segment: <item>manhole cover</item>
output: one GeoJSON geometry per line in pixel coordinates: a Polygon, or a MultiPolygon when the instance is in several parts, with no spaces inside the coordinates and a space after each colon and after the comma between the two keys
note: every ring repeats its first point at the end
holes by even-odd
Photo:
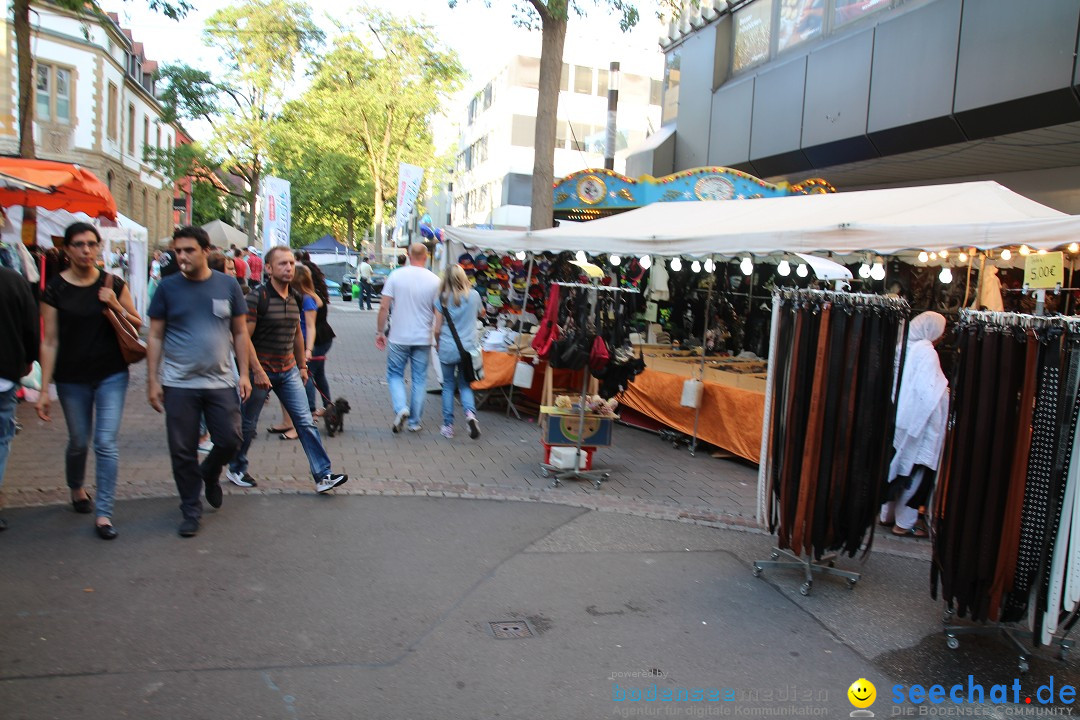
{"type": "Polygon", "coordinates": [[[495,639],[515,639],[533,637],[534,633],[526,620],[515,620],[513,621],[505,621],[489,622],[490,629],[495,639]]]}

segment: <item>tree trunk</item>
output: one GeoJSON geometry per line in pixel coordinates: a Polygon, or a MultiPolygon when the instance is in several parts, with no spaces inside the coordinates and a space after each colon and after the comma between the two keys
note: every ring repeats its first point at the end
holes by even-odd
{"type": "Polygon", "coordinates": [[[18,69],[18,125],[21,157],[31,159],[36,158],[33,133],[33,59],[31,47],[30,0],[14,0],[13,7],[14,16],[13,22],[16,39],[16,53],[18,69]]]}
{"type": "Polygon", "coordinates": [[[249,246],[254,246],[258,247],[255,242],[257,226],[257,210],[259,191],[259,184],[261,177],[260,173],[256,171],[252,175],[251,185],[248,196],[249,213],[247,230],[249,246]]]}
{"type": "Polygon", "coordinates": [[[374,234],[373,243],[376,262],[382,262],[382,256],[383,242],[382,237],[383,231],[384,209],[384,189],[380,176],[376,174],[374,180],[374,215],[373,219],[374,227],[374,234]]]}
{"type": "Polygon", "coordinates": [[[347,206],[347,245],[352,248],[357,248],[355,240],[355,210],[353,204],[350,202],[347,206]]]}
{"type": "Polygon", "coordinates": [[[554,226],[553,209],[554,155],[558,104],[564,43],[567,27],[565,0],[550,0],[551,16],[544,18],[540,68],[539,89],[534,142],[534,161],[532,181],[530,229],[535,230],[549,228],[554,226]]]}

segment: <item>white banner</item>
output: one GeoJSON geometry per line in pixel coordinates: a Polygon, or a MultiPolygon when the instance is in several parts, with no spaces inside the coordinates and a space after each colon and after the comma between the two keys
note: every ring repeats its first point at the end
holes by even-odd
{"type": "Polygon", "coordinates": [[[263,223],[263,255],[270,248],[276,245],[290,246],[291,215],[291,184],[287,181],[279,178],[267,176],[262,179],[263,223]]]}
{"type": "Polygon", "coordinates": [[[393,238],[393,244],[398,245],[402,232],[407,224],[409,217],[415,206],[418,196],[421,182],[424,172],[423,168],[405,163],[399,163],[399,174],[396,217],[393,238]]]}

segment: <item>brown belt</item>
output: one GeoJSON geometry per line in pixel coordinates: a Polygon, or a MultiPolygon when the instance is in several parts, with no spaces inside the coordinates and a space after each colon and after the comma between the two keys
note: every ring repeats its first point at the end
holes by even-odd
{"type": "Polygon", "coordinates": [[[803,449],[796,519],[792,537],[792,547],[796,552],[809,554],[813,552],[811,540],[820,458],[824,403],[826,394],[831,305],[826,304],[821,313],[814,363],[810,405],[803,449]]]}

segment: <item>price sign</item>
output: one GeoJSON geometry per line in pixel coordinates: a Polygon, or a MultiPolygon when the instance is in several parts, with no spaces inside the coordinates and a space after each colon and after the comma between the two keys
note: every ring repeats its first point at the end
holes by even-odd
{"type": "Polygon", "coordinates": [[[1024,285],[1030,289],[1053,289],[1060,285],[1064,286],[1063,277],[1063,252],[1052,252],[1043,255],[1035,254],[1027,255],[1024,272],[1024,285]]]}

